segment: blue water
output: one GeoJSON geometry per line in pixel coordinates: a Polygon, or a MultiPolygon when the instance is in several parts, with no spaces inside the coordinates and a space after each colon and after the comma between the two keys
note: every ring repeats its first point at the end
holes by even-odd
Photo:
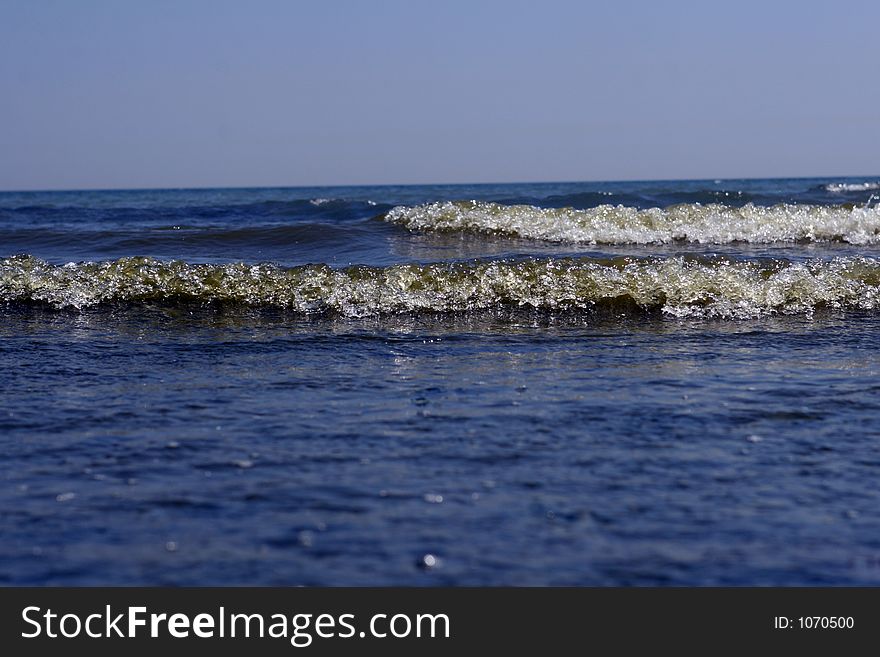
{"type": "MultiPolygon", "coordinates": [[[[700,181],[393,187],[0,193],[0,448],[5,459],[0,486],[0,583],[16,585],[876,585],[880,580],[880,318],[873,295],[880,286],[876,208],[880,177],[852,179],[700,181]],[[526,207],[522,233],[546,219],[541,210],[616,208],[684,210],[696,221],[670,242],[640,238],[641,224],[631,240],[532,239],[477,225],[416,229],[386,219],[394,207],[471,200],[500,207],[526,207]],[[739,232],[727,241],[706,230],[728,219],[739,232]],[[758,221],[724,218],[743,207],[758,221]],[[801,217],[816,224],[802,235],[801,217]]],[[[553,214],[589,236],[606,224],[553,214]]]]}

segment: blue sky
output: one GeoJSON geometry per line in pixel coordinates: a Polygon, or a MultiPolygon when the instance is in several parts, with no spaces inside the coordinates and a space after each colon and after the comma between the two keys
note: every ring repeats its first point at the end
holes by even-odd
{"type": "Polygon", "coordinates": [[[0,0],[0,189],[298,185],[865,175],[880,174],[880,2],[819,3],[776,0],[724,2],[610,0],[597,2],[279,0],[221,1],[0,0]]]}

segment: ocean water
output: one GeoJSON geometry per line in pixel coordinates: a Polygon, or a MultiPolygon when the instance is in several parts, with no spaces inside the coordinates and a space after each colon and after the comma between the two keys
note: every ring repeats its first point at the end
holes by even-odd
{"type": "Polygon", "coordinates": [[[0,584],[28,585],[878,585],[880,569],[880,177],[862,178],[432,186],[0,193],[0,558],[0,584]]]}

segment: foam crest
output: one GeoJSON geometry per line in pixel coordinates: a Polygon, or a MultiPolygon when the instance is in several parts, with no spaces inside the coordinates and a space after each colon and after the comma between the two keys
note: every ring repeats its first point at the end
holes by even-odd
{"type": "Polygon", "coordinates": [[[880,261],[869,258],[849,258],[794,264],[783,261],[762,262],[688,258],[599,260],[590,258],[536,259],[521,261],[484,261],[335,269],[320,264],[286,269],[269,264],[251,265],[239,263],[219,265],[191,264],[180,261],[165,262],[146,258],[127,258],[108,262],[53,265],[27,255],[0,260],[0,301],[43,304],[58,308],[82,308],[118,303],[158,303],[237,304],[280,307],[297,313],[316,314],[327,313],[355,317],[398,313],[453,312],[514,308],[563,311],[602,307],[634,312],[661,310],[669,315],[740,318],[779,313],[810,313],[819,307],[874,310],[880,303],[880,261]]]}
{"type": "Polygon", "coordinates": [[[862,182],[860,183],[832,183],[825,186],[826,191],[834,193],[859,192],[875,190],[880,190],[880,182],[862,182]]]}
{"type": "Polygon", "coordinates": [[[880,206],[868,207],[781,204],[770,207],[748,204],[738,208],[717,204],[683,204],[662,208],[639,209],[620,205],[602,205],[591,209],[545,208],[527,205],[503,205],[487,202],[457,201],[440,202],[417,206],[398,206],[387,212],[386,220],[415,231],[466,232],[562,242],[601,244],[655,244],[682,242],[709,244],[795,242],[846,242],[863,245],[880,243],[880,206]]]}

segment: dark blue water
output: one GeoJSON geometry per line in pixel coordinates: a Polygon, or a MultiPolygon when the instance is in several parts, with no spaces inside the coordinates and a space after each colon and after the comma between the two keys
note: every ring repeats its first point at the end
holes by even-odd
{"type": "Polygon", "coordinates": [[[0,581],[6,584],[629,585],[876,584],[880,581],[880,343],[877,178],[841,179],[287,189],[0,193],[0,444],[5,460],[0,488],[0,581]],[[394,220],[414,215],[419,225],[394,220]]]}

